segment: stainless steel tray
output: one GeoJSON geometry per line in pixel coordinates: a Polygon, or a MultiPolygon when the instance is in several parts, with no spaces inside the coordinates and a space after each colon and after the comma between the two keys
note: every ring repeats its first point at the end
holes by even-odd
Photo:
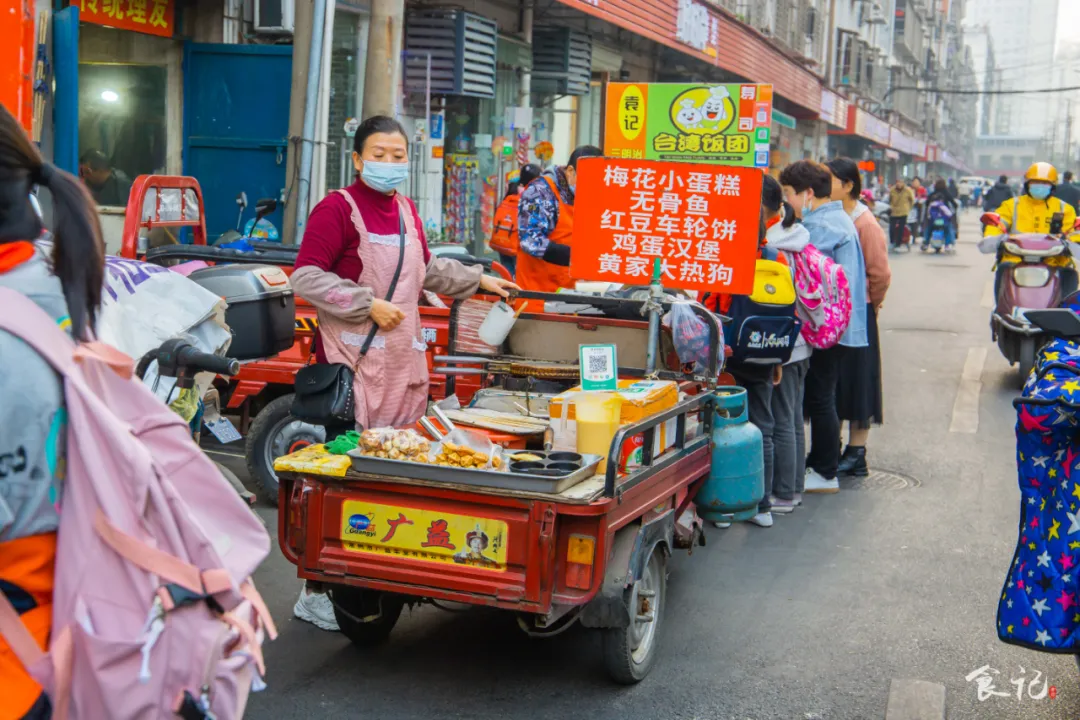
{"type": "Polygon", "coordinates": [[[435,481],[543,493],[558,494],[594,475],[602,457],[598,455],[584,455],[582,468],[568,475],[556,477],[516,473],[504,470],[467,469],[354,455],[350,455],[354,471],[367,474],[435,481]]]}

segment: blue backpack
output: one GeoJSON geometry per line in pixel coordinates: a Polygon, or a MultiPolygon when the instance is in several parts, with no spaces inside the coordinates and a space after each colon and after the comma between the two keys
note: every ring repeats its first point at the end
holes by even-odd
{"type": "Polygon", "coordinates": [[[777,260],[758,259],[756,263],[753,293],[733,296],[727,314],[732,320],[724,325],[725,341],[732,350],[731,362],[768,365],[783,364],[789,360],[802,327],[796,312],[796,292],[791,268],[777,260]]]}

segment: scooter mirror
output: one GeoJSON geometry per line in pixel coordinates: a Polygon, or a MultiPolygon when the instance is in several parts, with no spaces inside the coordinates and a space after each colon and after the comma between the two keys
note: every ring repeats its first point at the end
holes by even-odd
{"type": "Polygon", "coordinates": [[[242,210],[247,208],[248,202],[246,192],[242,191],[236,196],[236,203],[242,210]]]}
{"type": "Polygon", "coordinates": [[[256,212],[261,215],[265,216],[273,212],[277,207],[277,200],[273,198],[262,198],[256,201],[256,212]]]}
{"type": "Polygon", "coordinates": [[[984,225],[992,225],[999,228],[1004,229],[1004,225],[1000,216],[994,212],[984,212],[980,218],[980,222],[984,225]]]}

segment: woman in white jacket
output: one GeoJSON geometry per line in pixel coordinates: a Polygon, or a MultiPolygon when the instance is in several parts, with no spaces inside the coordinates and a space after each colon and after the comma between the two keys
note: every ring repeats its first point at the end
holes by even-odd
{"type": "MultiPolygon", "coordinates": [[[[780,383],[773,389],[771,404],[774,422],[773,439],[773,493],[771,512],[780,514],[791,513],[801,503],[805,473],[805,436],[803,426],[803,398],[806,378],[812,349],[800,334],[788,362],[783,366],[780,383]]],[[[797,222],[793,208],[783,201],[781,186],[773,177],[767,175],[764,180],[762,202],[766,226],[766,252],[778,254],[794,272],[795,264],[793,255],[802,251],[810,241],[809,232],[797,222]]]]}

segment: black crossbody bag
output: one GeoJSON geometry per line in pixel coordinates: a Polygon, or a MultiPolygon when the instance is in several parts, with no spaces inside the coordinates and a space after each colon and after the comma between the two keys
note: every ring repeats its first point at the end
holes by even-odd
{"type": "MultiPolygon", "coordinates": [[[[354,367],[341,363],[316,363],[307,365],[297,372],[294,383],[294,399],[290,415],[302,421],[316,425],[331,426],[355,422],[354,376],[359,363],[367,353],[379,329],[378,325],[372,319],[372,326],[360,350],[360,354],[354,367]]],[[[399,213],[399,253],[398,262],[385,300],[391,303],[402,269],[405,250],[405,230],[403,216],[399,213]]]]}

